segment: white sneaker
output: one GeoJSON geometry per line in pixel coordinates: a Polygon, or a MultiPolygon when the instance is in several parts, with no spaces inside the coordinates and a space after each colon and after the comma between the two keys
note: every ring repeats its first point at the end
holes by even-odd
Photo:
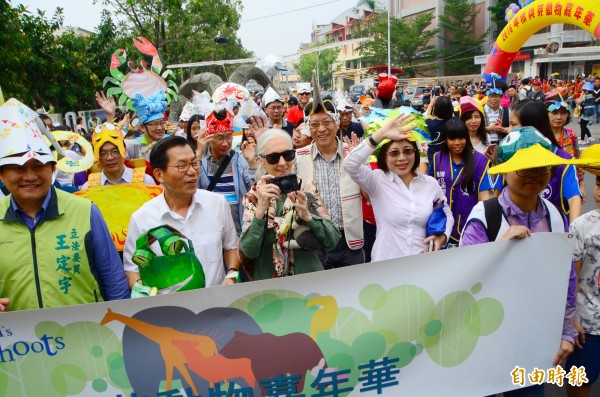
{"type": "Polygon", "coordinates": [[[587,139],[587,143],[591,143],[595,141],[595,138],[593,137],[591,137],[587,139]]]}

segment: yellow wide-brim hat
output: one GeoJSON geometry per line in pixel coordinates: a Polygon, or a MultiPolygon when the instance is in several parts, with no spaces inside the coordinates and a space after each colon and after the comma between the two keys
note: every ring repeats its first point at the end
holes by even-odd
{"type": "Polygon", "coordinates": [[[590,173],[597,176],[600,176],[600,144],[595,144],[582,151],[580,159],[583,163],[581,168],[590,173]]]}
{"type": "Polygon", "coordinates": [[[523,149],[519,149],[510,159],[503,163],[490,168],[488,171],[489,174],[504,174],[521,170],[542,167],[563,165],[578,164],[582,162],[577,159],[566,159],[558,156],[538,143],[537,143],[529,147],[523,149]]]}

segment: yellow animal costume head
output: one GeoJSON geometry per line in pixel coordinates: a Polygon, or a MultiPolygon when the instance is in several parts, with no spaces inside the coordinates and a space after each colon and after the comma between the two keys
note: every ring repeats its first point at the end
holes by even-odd
{"type": "Polygon", "coordinates": [[[125,157],[125,152],[124,139],[122,131],[118,126],[112,123],[107,123],[97,126],[95,131],[92,135],[92,142],[94,149],[94,157],[96,161],[98,161],[100,148],[107,142],[114,144],[118,149],[120,153],[123,158],[125,157]]]}

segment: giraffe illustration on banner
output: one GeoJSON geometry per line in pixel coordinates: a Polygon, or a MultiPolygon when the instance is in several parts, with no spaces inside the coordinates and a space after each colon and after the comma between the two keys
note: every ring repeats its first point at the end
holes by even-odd
{"type": "Polygon", "coordinates": [[[193,345],[195,350],[206,357],[213,357],[219,354],[215,343],[213,339],[207,336],[181,332],[169,327],[162,327],[151,324],[114,312],[109,307],[106,314],[99,324],[104,325],[112,321],[118,321],[145,337],[151,340],[159,345],[161,354],[165,363],[166,371],[165,377],[167,390],[171,389],[173,377],[174,369],[177,369],[190,386],[196,395],[198,392],[186,367],[187,359],[180,346],[176,343],[179,342],[189,343],[193,345]]]}

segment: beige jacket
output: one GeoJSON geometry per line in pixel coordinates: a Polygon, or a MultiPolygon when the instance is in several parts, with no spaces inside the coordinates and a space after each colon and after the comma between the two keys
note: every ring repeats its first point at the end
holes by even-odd
{"type": "MultiPolygon", "coordinates": [[[[342,220],[346,242],[349,248],[353,250],[358,250],[362,248],[364,244],[361,195],[359,186],[352,180],[342,167],[340,167],[340,188],[342,207],[342,220]]],[[[313,159],[317,149],[314,143],[297,150],[296,155],[296,172],[298,177],[305,181],[309,181],[314,183],[314,164],[313,159]]]]}

